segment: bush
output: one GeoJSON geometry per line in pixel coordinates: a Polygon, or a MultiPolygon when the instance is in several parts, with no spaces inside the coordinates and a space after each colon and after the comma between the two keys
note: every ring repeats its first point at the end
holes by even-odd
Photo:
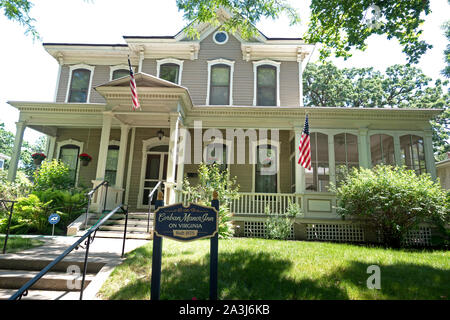
{"type": "Polygon", "coordinates": [[[43,161],[39,169],[34,172],[34,183],[33,190],[38,191],[52,189],[58,189],[63,190],[74,187],[74,184],[68,166],[62,162],[57,160],[53,160],[51,161],[43,161]]]}
{"type": "Polygon", "coordinates": [[[379,165],[371,169],[354,169],[346,174],[339,188],[331,187],[337,196],[337,211],[343,218],[347,216],[363,218],[368,227],[378,233],[383,244],[393,247],[400,247],[408,232],[417,228],[420,223],[428,222],[443,226],[448,223],[449,215],[449,204],[446,198],[446,194],[441,188],[439,183],[432,180],[428,174],[417,176],[414,171],[404,168],[379,165]]]}
{"type": "Polygon", "coordinates": [[[12,184],[7,179],[7,172],[3,170],[0,170],[0,199],[7,200],[14,200],[20,197],[26,196],[30,191],[32,187],[32,184],[22,171],[18,171],[15,180],[12,184]]]}
{"type": "Polygon", "coordinates": [[[272,215],[268,206],[265,209],[265,214],[269,216],[264,225],[265,229],[265,237],[269,239],[274,239],[285,240],[289,239],[294,221],[294,218],[302,214],[300,206],[296,203],[292,203],[289,198],[288,203],[288,207],[285,214],[282,215],[278,214],[272,215]]]}
{"type": "Polygon", "coordinates": [[[49,206],[52,201],[42,202],[36,195],[32,194],[27,197],[19,198],[16,203],[14,207],[14,211],[13,215],[15,224],[11,226],[10,233],[21,233],[17,231],[19,230],[29,232],[35,232],[39,234],[44,234],[48,228],[48,218],[51,212],[49,206]]]}
{"type": "Polygon", "coordinates": [[[232,200],[238,198],[238,193],[239,185],[236,184],[236,178],[230,178],[229,169],[221,170],[220,165],[216,164],[207,165],[202,163],[199,167],[198,171],[200,183],[194,187],[190,185],[189,181],[186,178],[183,184],[182,193],[187,196],[187,201],[189,202],[198,203],[209,206],[212,199],[212,195],[214,191],[218,191],[218,199],[220,204],[219,217],[219,238],[228,238],[234,235],[234,229],[231,222],[230,205],[232,200]]]}

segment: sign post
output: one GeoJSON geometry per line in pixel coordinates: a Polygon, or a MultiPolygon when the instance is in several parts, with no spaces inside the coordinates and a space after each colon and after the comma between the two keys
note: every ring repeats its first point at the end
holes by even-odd
{"type": "Polygon", "coordinates": [[[162,197],[162,193],[158,193],[158,199],[155,205],[156,209],[154,219],[153,248],[151,286],[151,300],[159,300],[160,294],[161,270],[162,242],[162,237],[165,237],[180,241],[191,241],[206,238],[211,238],[210,243],[210,300],[217,300],[217,287],[218,279],[217,275],[218,265],[218,216],[219,204],[217,192],[214,192],[211,207],[191,203],[186,207],[181,203],[171,205],[167,206],[163,206],[162,197]]]}
{"type": "Polygon", "coordinates": [[[52,224],[52,236],[54,236],[54,232],[55,226],[60,220],[60,216],[56,213],[54,213],[50,215],[48,219],[49,223],[52,224]]]}

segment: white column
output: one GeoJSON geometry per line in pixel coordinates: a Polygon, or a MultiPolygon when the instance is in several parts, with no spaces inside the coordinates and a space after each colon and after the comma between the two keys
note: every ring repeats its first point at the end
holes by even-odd
{"type": "Polygon", "coordinates": [[[328,148],[329,168],[330,182],[334,185],[336,185],[336,177],[335,162],[334,143],[334,135],[330,133],[329,135],[328,133],[328,148]]]}
{"type": "Polygon", "coordinates": [[[129,197],[129,191],[131,183],[131,173],[133,161],[134,149],[135,139],[136,129],[134,126],[131,131],[130,151],[129,153],[130,155],[128,163],[127,173],[127,177],[125,191],[125,198],[124,203],[128,205],[129,197]]]}
{"type": "Polygon", "coordinates": [[[99,151],[97,167],[96,176],[96,180],[100,181],[104,180],[106,165],[107,155],[109,143],[112,120],[112,113],[105,113],[103,116],[103,124],[101,133],[101,137],[99,151]]]}
{"type": "Polygon", "coordinates": [[[295,133],[295,183],[295,193],[304,193],[305,191],[305,169],[299,164],[298,163],[298,159],[300,158],[300,154],[299,147],[302,134],[303,128],[299,127],[295,127],[294,129],[295,133]]]}
{"type": "Polygon", "coordinates": [[[123,184],[125,169],[125,165],[127,146],[129,130],[130,130],[130,126],[128,125],[122,124],[121,127],[121,133],[119,151],[117,168],[116,181],[116,187],[119,188],[123,188],[123,184]]]}
{"type": "Polygon", "coordinates": [[[18,121],[20,122],[16,122],[16,133],[14,142],[14,146],[12,152],[11,158],[9,166],[8,175],[7,177],[8,181],[12,182],[15,180],[19,161],[23,139],[24,132],[26,127],[26,123],[22,121],[18,121]]]}
{"type": "Polygon", "coordinates": [[[170,131],[169,152],[168,157],[167,176],[167,180],[165,184],[165,191],[166,203],[171,204],[175,202],[175,172],[177,160],[177,151],[178,137],[179,119],[179,115],[170,115],[170,131]]]}
{"type": "Polygon", "coordinates": [[[400,138],[398,134],[395,134],[393,138],[394,138],[394,150],[395,162],[397,166],[402,166],[401,148],[400,145],[400,138]]]}
{"type": "Polygon", "coordinates": [[[434,155],[432,140],[432,130],[428,130],[424,132],[424,148],[426,167],[427,171],[431,176],[432,180],[436,180],[437,175],[436,174],[436,169],[434,155]]]}
{"type": "Polygon", "coordinates": [[[303,89],[303,68],[304,70],[303,62],[305,57],[304,54],[299,53],[297,58],[299,71],[299,104],[300,106],[304,106],[303,89]]]}
{"type": "Polygon", "coordinates": [[[359,148],[359,161],[360,167],[366,168],[370,168],[371,166],[371,158],[369,145],[368,136],[368,129],[366,128],[361,128],[360,127],[358,136],[359,148]]]}
{"type": "Polygon", "coordinates": [[[56,144],[56,136],[48,136],[48,143],[47,158],[48,160],[52,160],[54,157],[55,148],[56,144]]]}

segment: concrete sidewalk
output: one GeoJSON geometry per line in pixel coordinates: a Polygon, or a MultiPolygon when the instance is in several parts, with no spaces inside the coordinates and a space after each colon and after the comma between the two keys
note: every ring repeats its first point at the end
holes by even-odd
{"type": "MultiPolygon", "coordinates": [[[[79,237],[53,236],[24,236],[26,237],[35,238],[45,242],[42,246],[32,248],[16,253],[0,255],[0,269],[4,270],[6,265],[11,270],[28,270],[28,274],[32,275],[31,270],[37,271],[41,270],[79,239],[79,237]]],[[[121,256],[123,239],[107,238],[95,238],[90,245],[88,263],[88,273],[92,272],[92,278],[89,284],[85,289],[83,295],[83,300],[97,300],[96,294],[101,286],[115,267],[122,262],[121,256]],[[99,271],[91,271],[89,267],[94,268],[99,265],[99,271]]],[[[63,265],[60,267],[62,276],[68,276],[67,272],[63,273],[64,269],[73,264],[80,266],[82,271],[82,263],[84,263],[85,253],[85,249],[79,248],[78,250],[74,250],[62,261],[63,265]]],[[[131,239],[127,239],[125,245],[125,252],[131,251],[145,244],[149,240],[131,239]]],[[[64,299],[79,299],[79,292],[73,291],[63,293],[64,299]]],[[[45,294],[42,292],[38,293],[41,300],[47,296],[49,300],[54,300],[56,296],[60,296],[54,293],[49,291],[45,294]]],[[[0,298],[5,298],[16,291],[11,289],[0,293],[0,298]]],[[[28,298],[33,299],[31,293],[28,298]]]]}

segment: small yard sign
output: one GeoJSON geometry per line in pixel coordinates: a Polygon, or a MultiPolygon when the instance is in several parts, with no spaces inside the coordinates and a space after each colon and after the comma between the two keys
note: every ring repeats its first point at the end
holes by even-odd
{"type": "Polygon", "coordinates": [[[54,236],[54,229],[56,224],[60,221],[60,216],[56,213],[54,213],[50,215],[48,219],[49,222],[52,226],[52,236],[54,236]]]}
{"type": "Polygon", "coordinates": [[[218,231],[218,214],[215,208],[191,203],[186,207],[180,203],[158,208],[155,213],[155,232],[158,236],[165,237],[181,241],[190,241],[205,238],[212,238],[218,231]]]}

